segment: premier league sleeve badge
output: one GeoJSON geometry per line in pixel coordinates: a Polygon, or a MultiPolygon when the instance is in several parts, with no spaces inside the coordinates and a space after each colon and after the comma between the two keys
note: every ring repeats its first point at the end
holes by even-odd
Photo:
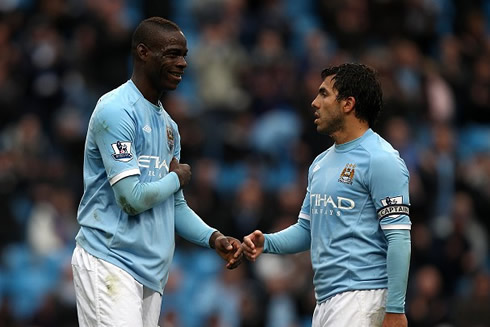
{"type": "Polygon", "coordinates": [[[124,162],[128,162],[132,159],[131,148],[132,143],[130,142],[124,142],[118,141],[115,143],[111,144],[112,148],[114,152],[111,156],[116,160],[124,162]]]}

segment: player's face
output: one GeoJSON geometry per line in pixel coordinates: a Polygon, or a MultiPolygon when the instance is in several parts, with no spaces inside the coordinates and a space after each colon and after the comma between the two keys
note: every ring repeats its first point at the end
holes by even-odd
{"type": "Polygon", "coordinates": [[[315,118],[314,122],[317,127],[317,131],[322,134],[330,135],[343,129],[344,125],[344,116],[341,107],[341,103],[336,99],[338,92],[333,87],[334,83],[331,76],[327,76],[320,86],[316,97],[311,104],[315,110],[314,114],[315,118]]]}
{"type": "Polygon", "coordinates": [[[158,32],[154,35],[157,39],[156,46],[150,50],[151,54],[151,58],[149,62],[147,73],[155,88],[160,91],[163,90],[175,90],[182,79],[182,76],[187,65],[185,58],[188,52],[186,38],[180,31],[167,32],[158,32]]]}

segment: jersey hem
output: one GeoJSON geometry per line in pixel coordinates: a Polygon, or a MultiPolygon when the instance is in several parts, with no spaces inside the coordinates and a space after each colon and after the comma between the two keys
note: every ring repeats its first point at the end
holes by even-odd
{"type": "Polygon", "coordinates": [[[145,279],[131,271],[127,269],[127,267],[116,259],[110,256],[106,253],[101,252],[94,249],[87,244],[82,242],[77,241],[77,244],[81,247],[87,252],[93,256],[97,258],[105,261],[116,266],[129,274],[137,281],[143,285],[163,295],[163,290],[160,286],[153,283],[145,279]]]}
{"type": "Polygon", "coordinates": [[[331,294],[323,298],[318,298],[317,300],[317,304],[323,303],[324,302],[330,299],[339,294],[346,293],[346,292],[359,291],[376,290],[380,290],[387,289],[387,287],[368,287],[364,288],[360,287],[361,288],[354,288],[342,290],[331,294]]]}

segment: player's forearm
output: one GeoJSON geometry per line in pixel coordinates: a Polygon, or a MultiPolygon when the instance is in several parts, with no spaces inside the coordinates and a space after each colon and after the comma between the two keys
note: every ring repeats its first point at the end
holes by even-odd
{"type": "Polygon", "coordinates": [[[386,230],[384,231],[388,241],[387,265],[388,281],[388,292],[386,306],[386,311],[392,313],[405,313],[405,300],[408,278],[411,250],[410,230],[386,230]]]}
{"type": "Polygon", "coordinates": [[[310,222],[307,220],[299,218],[297,223],[279,232],[270,234],[265,234],[264,253],[284,254],[288,254],[302,252],[310,249],[311,238],[310,229],[310,222]]]}
{"type": "Polygon", "coordinates": [[[180,187],[179,180],[176,174],[171,172],[161,179],[157,181],[148,183],[140,183],[138,176],[129,176],[119,181],[112,186],[115,194],[116,200],[120,207],[129,215],[135,215],[147,210],[164,201],[177,191],[180,187]]]}
{"type": "Polygon", "coordinates": [[[217,230],[210,227],[188,206],[184,198],[182,190],[181,190],[175,194],[175,225],[176,233],[185,239],[195,244],[205,247],[210,247],[209,242],[210,236],[217,230]]]}

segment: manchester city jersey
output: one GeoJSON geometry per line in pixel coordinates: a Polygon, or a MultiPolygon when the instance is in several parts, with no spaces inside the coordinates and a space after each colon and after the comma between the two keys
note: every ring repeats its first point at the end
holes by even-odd
{"type": "Polygon", "coordinates": [[[176,124],[165,111],[161,105],[156,106],[145,99],[131,80],[100,98],[90,120],[85,145],[84,168],[84,192],[78,211],[78,221],[81,227],[76,239],[77,243],[90,253],[123,269],[144,285],[159,292],[163,292],[174,251],[174,194],[158,205],[137,215],[130,216],[118,206],[111,186],[126,176],[138,175],[141,183],[156,181],[168,174],[170,162],[174,156],[180,159],[180,139],[176,124]]]}
{"type": "Polygon", "coordinates": [[[309,168],[307,193],[302,206],[299,218],[310,220],[311,236],[311,257],[314,274],[314,282],[317,300],[321,302],[334,295],[344,291],[387,288],[387,270],[386,266],[387,244],[383,229],[410,229],[408,184],[409,176],[406,165],[389,143],[369,129],[362,137],[341,145],[334,145],[317,157],[309,168]]]}

